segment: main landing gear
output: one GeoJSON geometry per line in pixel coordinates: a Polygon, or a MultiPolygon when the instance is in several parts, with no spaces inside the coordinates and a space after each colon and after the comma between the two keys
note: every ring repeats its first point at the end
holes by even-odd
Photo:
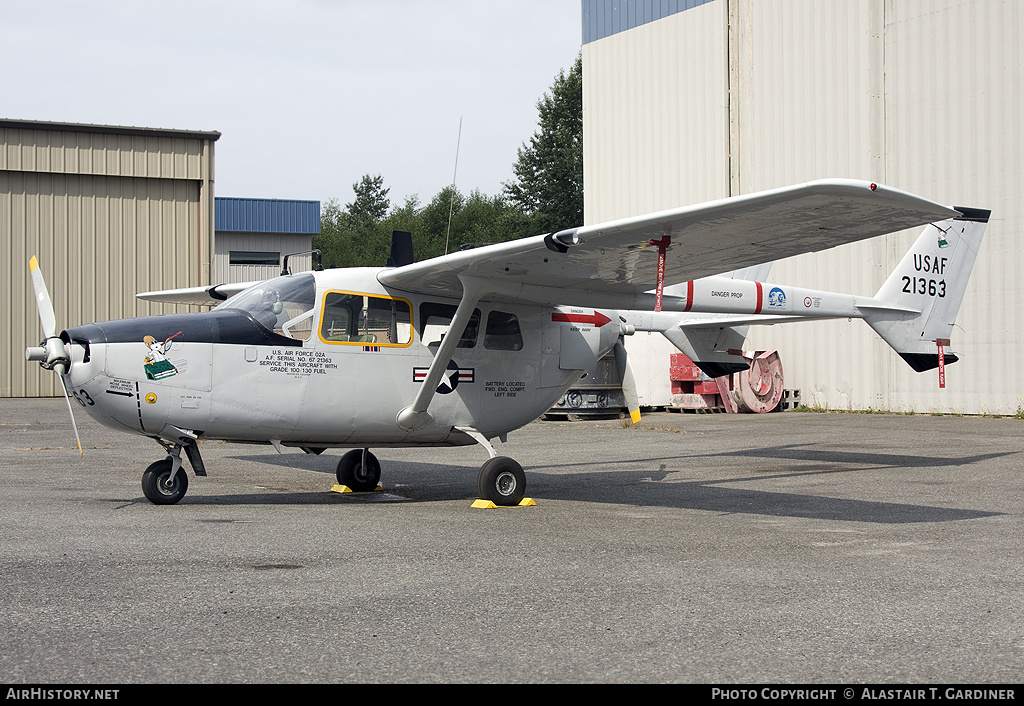
{"type": "Polygon", "coordinates": [[[366,492],[376,490],[380,479],[381,469],[379,461],[368,449],[355,449],[344,454],[337,465],[336,476],[339,484],[347,486],[355,492],[366,492]]]}
{"type": "MultiPolygon", "coordinates": [[[[524,470],[519,463],[508,457],[493,455],[480,469],[477,482],[477,492],[480,499],[487,500],[499,506],[512,506],[520,504],[525,495],[526,481],[524,470]]],[[[368,449],[356,449],[346,453],[339,461],[336,472],[338,483],[344,485],[357,492],[367,492],[376,489],[380,480],[381,468],[379,461],[368,449]]]]}
{"type": "Polygon", "coordinates": [[[488,500],[499,506],[511,506],[518,505],[524,497],[526,485],[525,474],[520,464],[508,457],[495,456],[482,465],[478,475],[478,498],[488,500]]]}

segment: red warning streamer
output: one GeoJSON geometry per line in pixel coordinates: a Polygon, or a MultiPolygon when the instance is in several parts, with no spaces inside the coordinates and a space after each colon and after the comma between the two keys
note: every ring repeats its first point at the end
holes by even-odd
{"type": "Polygon", "coordinates": [[[658,240],[649,240],[650,245],[658,245],[658,251],[657,281],[655,307],[654,311],[659,312],[662,310],[663,291],[664,287],[666,255],[667,248],[671,243],[671,237],[667,235],[658,240]]]}
{"type": "Polygon", "coordinates": [[[949,341],[946,339],[937,339],[938,359],[939,383],[939,389],[945,389],[945,377],[944,354],[944,345],[948,345],[949,341]]]}

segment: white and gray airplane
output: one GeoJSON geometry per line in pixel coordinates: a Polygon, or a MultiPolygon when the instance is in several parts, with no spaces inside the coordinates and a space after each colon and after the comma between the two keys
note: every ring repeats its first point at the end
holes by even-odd
{"type": "Polygon", "coordinates": [[[376,489],[382,468],[370,448],[481,445],[490,455],[478,474],[478,497],[502,506],[521,503],[527,483],[520,463],[497,454],[491,442],[539,417],[601,357],[614,351],[624,373],[623,389],[634,421],[640,417],[622,338],[636,330],[659,331],[712,377],[747,368],[741,354],[744,326],[837,317],[862,318],[919,373],[957,360],[945,350],[989,216],[986,210],[945,207],[908,193],[859,180],[826,180],[521,239],[413,262],[410,244],[396,239],[388,267],[335,269],[287,275],[256,283],[219,285],[139,294],[149,301],[220,305],[207,312],[153,316],[81,325],[58,332],[51,300],[35,257],[30,264],[45,340],[25,356],[58,373],[65,389],[101,424],[154,439],[167,455],[147,468],[142,477],[143,494],[155,504],[172,504],[184,497],[189,482],[181,451],[198,477],[207,475],[197,440],[261,443],[318,454],[328,448],[351,448],[337,464],[337,481],[357,492],[376,489]],[[923,225],[925,229],[874,298],[815,291],[716,274],[923,225]]]}

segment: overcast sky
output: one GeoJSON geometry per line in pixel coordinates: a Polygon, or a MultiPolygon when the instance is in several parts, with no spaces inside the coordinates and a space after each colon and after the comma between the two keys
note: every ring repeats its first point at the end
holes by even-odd
{"type": "Polygon", "coordinates": [[[460,119],[462,126],[456,182],[462,192],[478,189],[493,196],[511,176],[517,148],[531,137],[537,126],[536,103],[561,70],[568,70],[581,48],[580,0],[285,0],[269,1],[213,0],[164,2],[105,0],[0,0],[0,118],[214,131],[223,133],[216,145],[216,194],[226,196],[352,201],[351,184],[367,173],[382,175],[394,203],[416,194],[423,204],[453,180],[460,119]]]}

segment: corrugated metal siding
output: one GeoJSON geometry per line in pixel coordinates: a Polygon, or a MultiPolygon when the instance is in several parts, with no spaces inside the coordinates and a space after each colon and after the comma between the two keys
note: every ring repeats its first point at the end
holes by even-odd
{"type": "Polygon", "coordinates": [[[61,394],[57,378],[24,361],[24,348],[39,342],[41,332],[28,271],[28,258],[37,255],[54,303],[58,325],[62,327],[103,320],[189,310],[185,307],[138,302],[135,292],[208,284],[212,261],[213,209],[213,143],[220,134],[7,120],[0,122],[0,268],[7,275],[0,283],[0,294],[10,305],[0,308],[0,324],[7,333],[0,346],[0,397],[61,394]]]}
{"type": "MultiPolygon", "coordinates": [[[[731,28],[738,40],[731,45],[734,140],[733,193],[748,193],[818,178],[837,176],[885,181],[883,155],[882,53],[871,39],[881,36],[881,26],[869,0],[825,5],[811,0],[783,2],[731,3],[731,28]]],[[[828,399],[832,407],[883,407],[888,355],[885,345],[861,322],[833,321],[785,327],[753,328],[749,339],[751,348],[779,348],[789,385],[802,389],[805,403],[828,399]],[[800,345],[806,339],[818,342],[814,346],[800,345]]],[[[771,274],[774,281],[821,289],[869,295],[876,291],[887,274],[884,241],[876,240],[776,263],[771,274]]]]}
{"type": "Polygon", "coordinates": [[[199,189],[195,181],[165,180],[0,171],[0,219],[8,276],[2,285],[4,298],[11,306],[0,308],[0,326],[11,335],[0,349],[0,396],[58,395],[59,385],[54,375],[24,362],[24,347],[38,343],[41,333],[27,262],[32,255],[38,256],[54,305],[59,328],[85,323],[188,309],[135,300],[135,292],[200,285],[206,281],[197,244],[199,237],[199,189]]]}
{"type": "Polygon", "coordinates": [[[160,136],[113,134],[5,127],[4,122],[0,120],[0,170],[88,174],[94,175],[198,180],[202,178],[202,148],[199,140],[160,136]]]}
{"type": "Polygon", "coordinates": [[[216,197],[215,202],[216,213],[215,220],[216,232],[274,233],[289,233],[318,234],[320,230],[320,203],[316,201],[284,200],[224,197],[216,197]]]}
{"type": "MultiPolygon", "coordinates": [[[[1024,202],[1024,142],[1020,122],[1024,109],[1024,47],[1019,40],[1024,32],[1024,6],[1020,2],[991,0],[914,1],[885,3],[886,103],[886,146],[898,159],[888,161],[886,178],[909,190],[924,193],[951,205],[990,207],[994,212],[955,328],[953,342],[964,358],[946,373],[961,411],[1011,413],[1024,404],[1024,374],[1016,356],[1024,342],[1024,285],[1020,274],[1024,269],[1024,202]]],[[[923,379],[902,375],[893,393],[911,402],[924,399],[923,409],[939,406],[947,396],[937,391],[933,375],[923,379]]],[[[898,251],[908,246],[906,238],[893,244],[898,251]]]]}
{"type": "Polygon", "coordinates": [[[709,3],[696,8],[583,47],[584,73],[584,147],[585,221],[589,223],[676,206],[686,197],[699,201],[727,196],[729,185],[729,144],[726,17],[722,3],[709,3]],[[665,91],[663,84],[688,87],[686,91],[665,91]]]}
{"type": "MultiPolygon", "coordinates": [[[[308,234],[285,234],[218,232],[215,247],[213,280],[219,283],[232,283],[259,280],[278,276],[281,272],[281,265],[270,266],[262,265],[230,265],[229,259],[231,251],[241,251],[278,252],[283,257],[291,253],[309,251],[312,247],[312,236],[308,234]]],[[[289,270],[293,273],[312,270],[312,255],[304,254],[289,258],[289,270]]]]}
{"type": "Polygon", "coordinates": [[[585,44],[637,27],[704,4],[713,0],[582,0],[583,42],[585,44]]]}
{"type": "MultiPolygon", "coordinates": [[[[857,0],[841,3],[806,0],[717,0],[730,20],[718,27],[694,12],[677,14],[674,40],[668,38],[651,53],[646,26],[584,47],[585,133],[593,122],[641,120],[650,115],[670,115],[682,99],[691,98],[665,132],[713,131],[717,124],[705,105],[724,91],[730,96],[731,193],[745,193],[821,177],[839,176],[874,179],[949,204],[992,208],[994,213],[954,332],[953,347],[963,357],[947,370],[947,390],[938,391],[936,373],[915,374],[861,322],[823,322],[751,329],[750,348],[779,348],[789,387],[801,388],[804,402],[835,408],[874,408],[922,412],[1013,413],[1024,403],[1024,376],[1014,356],[1022,342],[1024,249],[1019,246],[1024,220],[1022,203],[1024,144],[1018,118],[1024,111],[1024,50],[1018,39],[1024,29],[1024,8],[1019,3],[984,0],[857,0]],[[729,34],[728,73],[711,92],[699,79],[677,71],[673,45],[687,47],[698,30],[729,34]],[[627,85],[642,70],[653,89],[640,94],[627,85]],[[632,57],[620,65],[610,57],[632,57]]],[[[857,245],[777,263],[771,275],[775,282],[872,295],[911,243],[914,233],[900,233],[857,245]]],[[[605,132],[603,141],[585,141],[587,214],[602,214],[598,221],[637,213],[677,151],[644,149],[628,164],[629,180],[602,167],[623,154],[623,136],[605,132]]],[[[681,182],[678,205],[707,200],[703,183],[681,182]]],[[[690,169],[716,174],[722,156],[694,154],[690,169]]]]}

